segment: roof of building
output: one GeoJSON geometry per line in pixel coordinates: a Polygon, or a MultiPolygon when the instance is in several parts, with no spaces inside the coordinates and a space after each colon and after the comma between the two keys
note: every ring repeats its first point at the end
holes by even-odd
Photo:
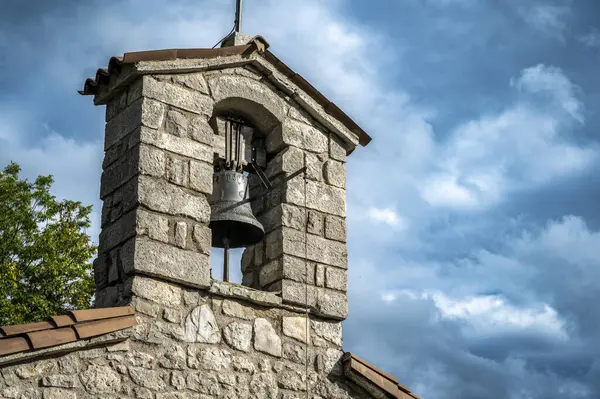
{"type": "Polygon", "coordinates": [[[269,46],[268,42],[260,36],[255,36],[245,45],[241,45],[210,49],[172,49],[132,52],[125,53],[122,57],[111,57],[107,68],[99,68],[95,77],[86,79],[83,90],[78,92],[83,95],[97,95],[101,86],[107,86],[111,77],[119,73],[123,65],[132,64],[144,61],[164,61],[180,59],[202,59],[242,55],[249,55],[256,52],[305,92],[314,100],[330,115],[341,122],[345,127],[357,136],[361,145],[365,146],[371,141],[371,137],[334,103],[329,100],[306,80],[290,68],[272,53],[267,50],[269,46]]]}
{"type": "Polygon", "coordinates": [[[47,348],[98,336],[137,325],[134,309],[129,306],[124,307],[91,309],[83,310],[74,310],[65,315],[53,316],[47,321],[17,325],[0,327],[0,357],[17,353],[47,348]]]}
{"type": "Polygon", "coordinates": [[[359,385],[368,390],[373,388],[381,390],[385,392],[393,398],[404,399],[419,399],[409,388],[399,383],[396,377],[379,369],[366,361],[347,351],[343,356],[342,361],[344,368],[344,372],[347,377],[359,385]]]}

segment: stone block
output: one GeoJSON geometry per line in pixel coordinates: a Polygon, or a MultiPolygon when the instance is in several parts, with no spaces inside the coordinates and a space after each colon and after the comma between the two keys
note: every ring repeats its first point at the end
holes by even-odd
{"type": "Polygon", "coordinates": [[[309,331],[310,330],[306,327],[310,325],[308,319],[305,317],[283,317],[282,326],[283,334],[304,343],[310,343],[309,331]]]}
{"type": "Polygon", "coordinates": [[[172,82],[183,86],[200,92],[204,94],[209,94],[208,86],[204,77],[202,73],[198,72],[193,72],[191,73],[170,75],[172,82]]]}
{"type": "Polygon", "coordinates": [[[234,349],[244,352],[249,352],[251,346],[252,338],[252,325],[247,324],[238,322],[230,322],[223,330],[223,336],[225,341],[228,345],[234,349]]]}
{"type": "Polygon", "coordinates": [[[210,97],[197,91],[188,89],[169,82],[157,80],[147,75],[143,77],[142,95],[144,96],[173,106],[193,113],[211,115],[212,113],[213,103],[210,97]]]}
{"type": "Polygon", "coordinates": [[[175,282],[190,286],[201,288],[206,288],[210,286],[210,259],[207,255],[192,251],[180,249],[173,246],[141,237],[134,240],[134,250],[130,252],[128,258],[125,262],[129,262],[131,266],[134,265],[136,273],[140,273],[169,281],[175,282]]]}
{"type": "Polygon", "coordinates": [[[319,314],[341,320],[346,319],[348,312],[348,302],[346,294],[338,291],[331,290],[324,288],[319,288],[317,295],[317,310],[319,314]]]}
{"type": "Polygon", "coordinates": [[[280,130],[273,131],[267,138],[267,150],[269,153],[276,152],[289,145],[308,151],[316,153],[328,152],[328,138],[325,133],[311,125],[300,122],[288,117],[283,123],[280,130]]]}
{"type": "Polygon", "coordinates": [[[258,351],[266,353],[276,357],[282,357],[282,341],[270,322],[266,319],[262,318],[256,318],[254,324],[254,349],[258,351]]]}
{"type": "Polygon", "coordinates": [[[149,212],[143,209],[139,209],[135,211],[136,213],[136,234],[142,236],[146,235],[152,239],[166,243],[169,243],[169,221],[167,217],[159,214],[149,212]]]}
{"type": "Polygon", "coordinates": [[[328,341],[341,348],[343,344],[342,333],[342,321],[333,321],[311,320],[311,324],[312,334],[324,339],[328,341]]]}
{"type": "Polygon", "coordinates": [[[290,280],[285,279],[274,285],[282,291],[281,297],[284,303],[302,306],[306,306],[312,308],[316,307],[317,302],[316,287],[290,280]]]}
{"type": "Polygon", "coordinates": [[[185,319],[184,341],[189,342],[193,342],[215,344],[220,342],[221,338],[221,333],[219,327],[212,311],[209,305],[205,304],[193,309],[185,319]]]}
{"type": "Polygon", "coordinates": [[[189,121],[185,114],[179,111],[173,109],[167,112],[165,127],[166,132],[175,136],[180,137],[187,137],[187,133],[189,128],[189,121]]]}
{"type": "Polygon", "coordinates": [[[347,270],[334,267],[327,267],[325,274],[325,287],[328,288],[346,292],[348,285],[347,270]]]}
{"type": "Polygon", "coordinates": [[[192,118],[190,122],[188,133],[189,138],[198,142],[206,144],[212,146],[215,134],[212,128],[208,122],[208,116],[203,115],[199,115],[192,118]]]}
{"type": "Polygon", "coordinates": [[[167,163],[167,172],[166,176],[168,181],[179,186],[187,186],[188,181],[189,169],[189,161],[185,159],[181,159],[173,156],[169,156],[167,163]]]}
{"type": "Polygon", "coordinates": [[[164,181],[145,176],[139,176],[137,183],[137,190],[138,202],[150,210],[173,216],[180,216],[190,218],[203,223],[208,223],[210,219],[211,210],[205,195],[193,195],[182,188],[164,181]]]}
{"type": "Polygon", "coordinates": [[[324,287],[325,285],[325,266],[318,263],[315,267],[315,285],[318,287],[324,287]]]}
{"type": "Polygon", "coordinates": [[[107,150],[126,136],[141,126],[157,129],[162,125],[164,116],[165,109],[164,104],[147,98],[143,98],[137,100],[120,113],[110,120],[106,125],[104,149],[107,150]]]}
{"type": "Polygon", "coordinates": [[[196,191],[206,194],[211,195],[213,190],[213,165],[205,162],[199,162],[192,160],[190,163],[190,185],[189,183],[190,188],[196,191]]]}
{"type": "Polygon", "coordinates": [[[259,273],[259,283],[260,287],[265,287],[270,284],[283,278],[283,269],[280,260],[273,260],[260,268],[259,273]]]}
{"type": "Polygon", "coordinates": [[[278,153],[267,165],[265,173],[270,179],[283,173],[288,174],[296,172],[304,166],[304,152],[296,147],[287,147],[278,153]]]}
{"type": "Polygon", "coordinates": [[[149,316],[154,317],[158,316],[160,309],[159,305],[144,300],[139,297],[133,297],[132,300],[131,306],[138,312],[149,316]]]}
{"type": "Polygon", "coordinates": [[[178,137],[159,130],[150,129],[146,127],[141,127],[132,134],[132,143],[141,142],[178,155],[206,162],[212,164],[213,160],[213,153],[212,146],[208,145],[183,137],[178,137]]]}
{"type": "Polygon", "coordinates": [[[325,216],[325,238],[338,241],[346,243],[347,238],[347,227],[345,219],[330,215],[325,216]]]}
{"type": "Polygon", "coordinates": [[[193,231],[193,240],[196,250],[201,253],[206,255],[210,255],[211,250],[212,234],[211,230],[208,226],[200,224],[195,224],[193,231]]]}
{"type": "Polygon", "coordinates": [[[163,151],[154,147],[140,144],[139,149],[139,164],[138,169],[140,173],[156,177],[163,177],[165,173],[166,159],[165,155],[163,151]]]}
{"type": "Polygon", "coordinates": [[[214,294],[225,297],[237,298],[261,305],[272,306],[276,306],[281,304],[281,298],[277,295],[271,292],[260,291],[236,284],[215,280],[213,280],[209,291],[214,294]]]}
{"type": "Polygon", "coordinates": [[[300,179],[293,179],[287,182],[285,190],[284,201],[290,204],[300,206],[304,206],[305,202],[305,197],[304,193],[306,188],[306,205],[307,207],[318,211],[343,217],[346,215],[346,193],[344,189],[326,184],[326,183],[300,179]]]}
{"type": "Polygon", "coordinates": [[[307,231],[309,233],[321,236],[323,235],[324,219],[323,215],[318,212],[310,210],[309,209],[308,214],[307,231]]]}
{"type": "Polygon", "coordinates": [[[95,394],[106,394],[119,392],[121,388],[121,377],[111,368],[107,366],[95,365],[90,365],[80,376],[81,381],[86,390],[90,393],[95,394]]]}
{"type": "Polygon", "coordinates": [[[271,209],[258,217],[259,222],[262,224],[266,234],[281,226],[289,227],[298,230],[304,230],[305,220],[305,213],[303,209],[298,207],[286,204],[279,204],[279,205],[271,209]]]}
{"type": "Polygon", "coordinates": [[[255,318],[254,309],[239,302],[228,300],[224,300],[222,306],[222,310],[225,315],[242,319],[247,320],[252,320],[255,318]]]}
{"type": "Polygon", "coordinates": [[[142,276],[135,276],[133,280],[132,289],[133,294],[161,305],[170,306],[180,306],[182,299],[182,292],[181,288],[173,284],[142,276]]]}
{"type": "Polygon", "coordinates": [[[345,189],[346,185],[346,169],[345,165],[341,162],[333,160],[328,160],[325,164],[324,170],[325,180],[327,184],[345,189]]]}
{"type": "Polygon", "coordinates": [[[187,223],[185,222],[177,222],[175,225],[175,239],[174,237],[175,245],[180,248],[185,249],[186,248],[187,238],[187,223]]]}
{"type": "Polygon", "coordinates": [[[135,235],[136,231],[136,211],[130,211],[110,225],[105,227],[100,233],[99,238],[99,251],[102,253],[106,252],[114,248],[118,245],[126,241],[135,235]]]}
{"type": "Polygon", "coordinates": [[[346,162],[346,151],[342,143],[341,139],[334,134],[329,134],[329,158],[342,162],[346,162]]]}
{"type": "Polygon", "coordinates": [[[309,234],[305,239],[304,233],[288,228],[284,227],[270,233],[266,238],[266,254],[268,259],[276,259],[285,254],[307,259],[319,263],[345,268],[347,268],[347,248],[345,244],[309,234]]]}
{"type": "Polygon", "coordinates": [[[306,161],[306,168],[307,166],[306,175],[307,179],[318,181],[323,181],[324,175],[324,162],[321,155],[310,153],[305,153],[306,161]]]}

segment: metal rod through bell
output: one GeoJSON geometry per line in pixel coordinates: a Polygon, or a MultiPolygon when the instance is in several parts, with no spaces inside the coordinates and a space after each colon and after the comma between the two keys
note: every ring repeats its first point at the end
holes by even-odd
{"type": "Polygon", "coordinates": [[[224,263],[223,268],[224,266],[223,273],[223,281],[228,282],[229,282],[229,239],[227,238],[223,238],[224,248],[224,263]]]}

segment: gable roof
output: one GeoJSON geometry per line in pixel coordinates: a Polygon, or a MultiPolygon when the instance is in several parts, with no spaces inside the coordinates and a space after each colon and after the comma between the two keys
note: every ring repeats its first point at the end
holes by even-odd
{"type": "Polygon", "coordinates": [[[323,108],[325,112],[340,122],[350,131],[358,137],[358,143],[365,147],[372,139],[365,131],[335,104],[329,100],[305,79],[290,68],[272,53],[267,50],[269,46],[268,42],[261,36],[255,36],[245,45],[241,45],[210,49],[172,49],[130,52],[126,53],[121,57],[110,57],[108,68],[98,68],[95,77],[86,79],[83,90],[78,91],[83,95],[97,95],[101,88],[108,85],[111,77],[119,73],[122,67],[144,61],[164,61],[182,59],[203,59],[253,54],[258,53],[278,71],[295,84],[323,108]]]}
{"type": "Polygon", "coordinates": [[[342,362],[344,367],[344,375],[358,385],[368,390],[375,389],[386,393],[386,396],[399,399],[419,399],[409,388],[399,383],[398,379],[392,375],[378,368],[350,352],[346,352],[342,358],[342,362]]]}
{"type": "Polygon", "coordinates": [[[0,357],[23,352],[47,348],[98,336],[131,327],[136,325],[135,312],[129,305],[124,307],[91,309],[83,310],[74,310],[65,315],[53,316],[47,321],[17,325],[0,327],[0,357]]]}

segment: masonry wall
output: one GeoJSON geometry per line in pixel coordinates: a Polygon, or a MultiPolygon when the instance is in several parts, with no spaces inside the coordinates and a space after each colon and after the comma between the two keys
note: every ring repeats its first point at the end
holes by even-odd
{"type": "MultiPolygon", "coordinates": [[[[366,397],[345,383],[338,363],[342,354],[342,321],[347,315],[347,272],[345,174],[346,145],[298,106],[300,100],[279,90],[254,67],[243,67],[182,74],[151,73],[134,79],[107,101],[105,151],[100,193],[103,204],[99,254],[94,264],[98,308],[130,304],[137,312],[138,326],[120,334],[131,335],[126,341],[109,347],[85,348],[67,354],[50,351],[52,358],[43,360],[26,355],[13,357],[22,364],[3,366],[7,359],[1,359],[0,393],[7,398],[270,398],[305,398],[308,391],[312,399],[366,397]],[[242,256],[243,286],[212,280],[210,266],[210,208],[207,197],[212,193],[212,162],[221,147],[220,137],[209,124],[211,118],[230,109],[242,113],[266,138],[268,157],[266,173],[275,183],[306,165],[308,171],[251,205],[266,232],[264,241],[246,250],[242,256]]],[[[251,179],[252,195],[262,191],[256,179],[251,179]]],[[[177,70],[179,61],[168,61],[170,70],[177,70]]]]}
{"type": "Polygon", "coordinates": [[[359,388],[348,386],[342,377],[339,359],[342,354],[341,324],[310,316],[307,331],[306,314],[303,309],[282,305],[281,298],[274,294],[250,290],[233,284],[214,282],[209,292],[192,289],[144,277],[137,279],[135,289],[138,326],[116,334],[129,338],[124,342],[96,348],[91,347],[64,354],[65,348],[55,348],[46,354],[49,358],[22,359],[24,355],[14,355],[11,360],[25,363],[4,366],[0,361],[0,398],[80,399],[85,398],[203,399],[212,398],[280,398],[285,399],[306,398],[307,388],[311,398],[367,398],[359,388]]]}

